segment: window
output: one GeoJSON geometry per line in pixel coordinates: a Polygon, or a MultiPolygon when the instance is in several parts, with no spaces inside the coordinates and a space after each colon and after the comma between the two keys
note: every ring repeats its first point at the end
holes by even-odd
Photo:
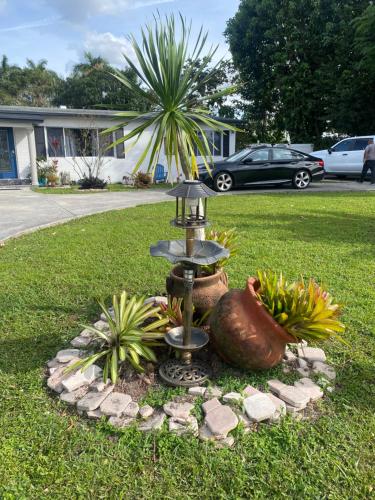
{"type": "Polygon", "coordinates": [[[63,128],[51,127],[47,127],[48,156],[53,157],[65,157],[64,139],[63,128]]]}
{"type": "Polygon", "coordinates": [[[244,158],[251,150],[250,148],[246,148],[244,149],[239,151],[235,153],[228,157],[225,161],[226,161],[230,163],[234,163],[243,160],[244,158]]]}
{"type": "Polygon", "coordinates": [[[251,158],[253,162],[260,161],[267,161],[269,158],[269,153],[268,149],[259,149],[261,150],[257,150],[249,154],[246,158],[246,159],[250,159],[251,158]]]}
{"type": "Polygon", "coordinates": [[[65,134],[66,156],[71,157],[92,156],[96,154],[95,149],[96,141],[96,137],[97,131],[90,129],[65,129],[65,134]]]}
{"type": "Polygon", "coordinates": [[[113,143],[114,139],[113,138],[113,134],[111,133],[102,135],[101,133],[106,129],[99,129],[99,146],[102,156],[110,157],[114,157],[114,148],[112,147],[108,149],[107,149],[109,145],[113,143]]]}
{"type": "MultiPolygon", "coordinates": [[[[126,158],[125,157],[125,149],[124,142],[117,144],[115,148],[116,150],[116,157],[120,159],[126,158]]],[[[120,129],[115,131],[115,140],[117,140],[123,137],[124,136],[123,129],[120,129]]]]}
{"type": "Polygon", "coordinates": [[[273,148],[273,160],[283,160],[296,161],[301,160],[305,157],[303,155],[291,150],[284,148],[273,148]]]}
{"type": "MultiPolygon", "coordinates": [[[[222,132],[206,131],[205,132],[206,137],[212,156],[222,156],[222,132]]],[[[196,156],[202,156],[198,149],[197,144],[194,147],[194,152],[196,156]]],[[[204,143],[202,133],[198,132],[197,134],[200,140],[204,143]]]]}
{"type": "Polygon", "coordinates": [[[356,151],[366,150],[365,149],[369,142],[369,138],[357,138],[359,139],[355,139],[354,147],[352,149],[356,151]]]}
{"type": "Polygon", "coordinates": [[[225,158],[229,157],[229,131],[224,131],[223,134],[223,155],[225,158]]]}
{"type": "Polygon", "coordinates": [[[332,151],[337,152],[351,151],[353,148],[355,141],[354,139],[347,139],[342,141],[332,148],[332,151]]]}
{"type": "Polygon", "coordinates": [[[45,134],[44,127],[39,126],[35,126],[34,128],[34,132],[36,148],[36,157],[39,159],[46,159],[46,151],[45,134]]]}

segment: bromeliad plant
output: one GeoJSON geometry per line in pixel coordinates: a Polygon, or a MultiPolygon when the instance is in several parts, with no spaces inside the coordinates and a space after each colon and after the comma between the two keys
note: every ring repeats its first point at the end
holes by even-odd
{"type": "Polygon", "coordinates": [[[67,372],[80,368],[83,372],[92,364],[104,358],[103,380],[111,379],[113,383],[117,381],[121,364],[128,360],[138,372],[144,371],[140,363],[141,358],[153,362],[157,361],[152,347],[164,345],[160,340],[164,338],[165,332],[163,327],[168,323],[168,319],[160,315],[160,307],[156,307],[152,304],[144,304],[145,297],[130,297],[124,290],[120,295],[114,295],[112,300],[113,308],[113,314],[102,301],[98,301],[109,325],[109,331],[103,331],[92,326],[82,325],[93,333],[94,338],[98,341],[98,352],[91,355],[73,364],[68,368],[67,372]]]}
{"type": "Polygon", "coordinates": [[[205,274],[212,275],[216,273],[219,269],[223,269],[227,265],[228,261],[238,253],[238,234],[235,228],[227,230],[219,230],[213,229],[206,234],[206,240],[210,240],[214,241],[218,243],[222,246],[230,251],[230,257],[224,258],[213,264],[205,266],[202,266],[202,270],[205,274]]]}
{"type": "Polygon", "coordinates": [[[258,271],[257,275],[260,285],[257,294],[259,299],[274,319],[290,334],[298,340],[315,341],[323,341],[333,337],[346,343],[339,334],[345,332],[345,325],[338,320],[341,313],[340,305],[334,303],[330,294],[324,290],[311,278],[306,285],[303,279],[289,284],[282,274],[278,275],[272,271],[258,271]]]}
{"type": "MultiPolygon", "coordinates": [[[[168,303],[166,304],[160,303],[161,313],[160,311],[161,316],[167,318],[169,324],[165,327],[167,331],[172,328],[183,326],[183,298],[168,296],[168,303]]],[[[193,325],[195,327],[201,327],[205,323],[211,312],[209,309],[208,311],[198,318],[194,318],[193,325]]],[[[193,314],[194,312],[194,306],[193,308],[193,314]]]]}

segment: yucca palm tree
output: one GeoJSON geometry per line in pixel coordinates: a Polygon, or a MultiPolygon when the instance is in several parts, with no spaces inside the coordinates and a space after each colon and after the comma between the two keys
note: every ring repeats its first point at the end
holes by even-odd
{"type": "Polygon", "coordinates": [[[215,93],[203,97],[199,96],[197,90],[214,77],[220,62],[208,70],[218,47],[210,47],[205,54],[207,34],[201,29],[193,46],[192,53],[188,54],[191,31],[191,22],[188,26],[180,14],[180,26],[176,26],[174,15],[163,19],[160,16],[154,19],[154,23],[141,30],[141,44],[137,42],[134,36],[129,37],[137,60],[137,65],[124,53],[127,64],[134,70],[141,82],[142,86],[131,80],[118,71],[111,74],[138,96],[150,102],[152,111],[144,113],[134,112],[122,112],[117,115],[123,119],[122,123],[105,131],[109,133],[131,123],[134,129],[118,140],[114,144],[133,139],[132,147],[146,131],[151,135],[134,168],[136,172],[149,154],[149,171],[152,172],[158,161],[163,146],[165,150],[169,171],[174,158],[178,171],[182,170],[186,178],[195,178],[198,173],[195,151],[201,156],[207,169],[212,161],[211,148],[204,129],[208,128],[215,131],[236,130],[236,128],[213,118],[204,103],[216,97],[228,95],[234,92],[234,87],[230,87],[215,93]]]}

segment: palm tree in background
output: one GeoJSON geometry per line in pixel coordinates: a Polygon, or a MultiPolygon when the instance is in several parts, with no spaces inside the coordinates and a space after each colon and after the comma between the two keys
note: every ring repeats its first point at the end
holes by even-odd
{"type": "Polygon", "coordinates": [[[188,54],[191,30],[191,22],[188,26],[185,20],[180,14],[180,22],[177,28],[174,16],[166,17],[164,21],[160,16],[154,19],[154,23],[141,30],[141,44],[137,42],[134,36],[129,36],[137,61],[136,65],[125,53],[124,56],[127,63],[137,75],[142,85],[130,80],[119,71],[112,72],[113,76],[138,96],[150,103],[151,112],[122,112],[117,115],[123,122],[105,131],[109,133],[130,124],[134,126],[132,131],[116,141],[113,145],[133,139],[132,148],[146,131],[152,133],[133,170],[138,170],[149,153],[149,172],[153,172],[164,146],[169,170],[173,159],[175,159],[177,170],[181,170],[187,179],[192,179],[198,176],[196,153],[201,156],[208,171],[212,160],[211,145],[206,135],[204,127],[217,131],[238,129],[211,116],[205,102],[234,93],[234,87],[229,87],[218,92],[202,96],[199,92],[210,80],[216,78],[220,60],[213,68],[209,68],[218,47],[211,47],[206,51],[207,34],[201,28],[197,38],[192,46],[192,52],[188,54]]]}

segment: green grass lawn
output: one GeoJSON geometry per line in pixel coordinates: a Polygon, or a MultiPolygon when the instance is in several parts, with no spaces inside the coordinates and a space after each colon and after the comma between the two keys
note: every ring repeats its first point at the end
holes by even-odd
{"type": "MultiPolygon", "coordinates": [[[[234,449],[218,450],[193,438],[179,438],[164,431],[156,436],[144,435],[133,429],[116,431],[104,423],[95,424],[78,417],[47,390],[44,377],[44,365],[80,331],[79,323],[94,319],[99,312],[93,296],[107,295],[125,288],[132,292],[151,294],[163,292],[168,263],[149,257],[149,245],[159,240],[182,235],[168,223],[175,213],[173,203],[144,206],[92,216],[64,225],[47,229],[9,242],[0,249],[0,498],[83,498],[228,499],[257,498],[340,499],[374,498],[375,378],[375,196],[371,194],[330,194],[297,193],[220,197],[210,201],[209,214],[216,227],[225,228],[236,226],[240,234],[241,251],[228,267],[231,287],[243,287],[247,276],[262,268],[282,269],[288,278],[313,276],[326,285],[344,307],[344,319],[351,348],[332,342],[325,346],[329,360],[337,370],[337,390],[319,403],[320,417],[312,421],[297,421],[287,417],[279,425],[261,425],[258,431],[244,435],[237,429],[234,449]]],[[[270,378],[282,376],[280,368],[260,373],[243,372],[239,377],[229,367],[216,382],[225,389],[239,390],[248,383],[261,386],[270,378]]],[[[149,403],[160,404],[178,390],[168,389],[145,398],[149,403]]]]}
{"type": "MultiPolygon", "coordinates": [[[[46,194],[95,194],[98,192],[111,192],[132,191],[139,190],[139,189],[121,184],[116,183],[114,184],[108,184],[105,190],[85,190],[79,189],[79,185],[74,185],[70,187],[33,187],[32,190],[39,193],[46,194]]],[[[169,189],[173,187],[173,185],[169,183],[159,183],[157,184],[152,184],[149,189],[169,189]]]]}

